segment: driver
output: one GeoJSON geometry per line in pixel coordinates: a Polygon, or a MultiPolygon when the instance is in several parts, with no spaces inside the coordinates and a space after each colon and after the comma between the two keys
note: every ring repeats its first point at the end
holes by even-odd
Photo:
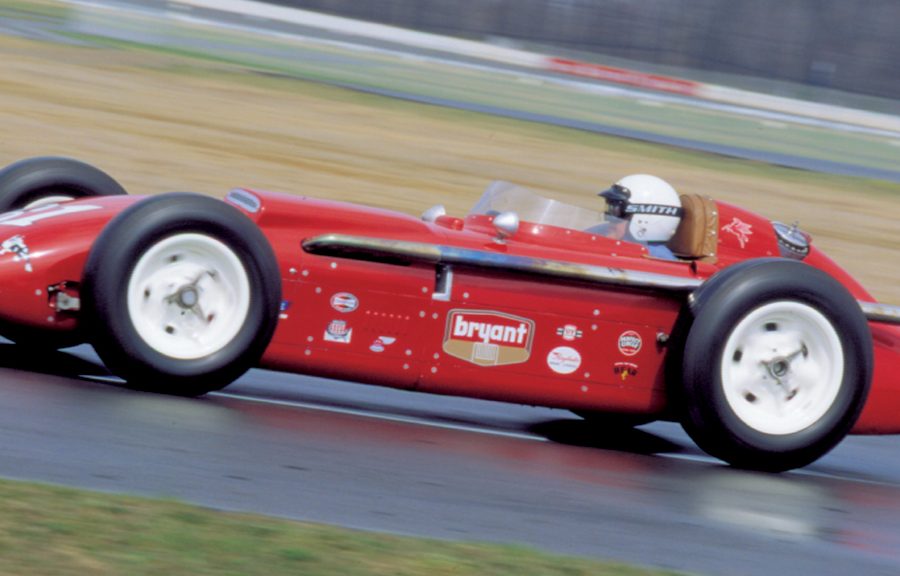
{"type": "Polygon", "coordinates": [[[605,235],[615,239],[640,243],[646,246],[652,257],[674,260],[678,259],[665,244],[671,239],[679,225],[683,212],[678,194],[672,186],[660,178],[651,175],[637,174],[627,176],[619,180],[608,189],[600,193],[607,203],[606,216],[607,226],[605,235]]]}

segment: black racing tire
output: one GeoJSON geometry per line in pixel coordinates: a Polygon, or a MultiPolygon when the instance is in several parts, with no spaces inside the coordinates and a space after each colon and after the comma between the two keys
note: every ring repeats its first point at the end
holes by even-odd
{"type": "Polygon", "coordinates": [[[0,212],[21,209],[38,205],[43,201],[62,201],[85,197],[123,195],[128,193],[115,179],[96,167],[71,158],[47,156],[25,159],[12,164],[0,171],[0,212]]]}
{"type": "MultiPolygon", "coordinates": [[[[125,189],[109,175],[95,167],[80,161],[68,158],[47,156],[21,160],[0,170],[0,212],[4,212],[39,206],[42,202],[63,201],[78,198],[98,196],[126,195],[125,189]]],[[[0,334],[18,344],[44,350],[55,350],[81,344],[85,339],[80,331],[64,332],[47,330],[0,321],[0,334]]]]}
{"type": "Polygon", "coordinates": [[[865,404],[873,372],[873,346],[868,324],[858,304],[848,290],[828,274],[798,261],[771,258],[747,261],[728,268],[711,278],[693,294],[685,314],[692,316],[680,356],[682,426],[702,450],[736,467],[775,472],[806,466],[827,453],[849,433],[865,404]]]}
{"type": "Polygon", "coordinates": [[[250,219],[225,202],[190,193],[172,193],[150,198],[131,206],[109,222],[97,239],[85,265],[82,286],[82,315],[89,328],[90,341],[108,368],[135,388],[177,395],[194,396],[222,388],[258,363],[277,326],[281,297],[281,278],[275,255],[265,235],[250,219]]]}

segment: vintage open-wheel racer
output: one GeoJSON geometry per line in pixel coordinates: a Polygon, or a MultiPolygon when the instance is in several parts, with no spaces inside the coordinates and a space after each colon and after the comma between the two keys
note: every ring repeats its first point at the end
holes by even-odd
{"type": "Polygon", "coordinates": [[[681,221],[667,246],[677,259],[653,258],[645,245],[606,237],[607,215],[547,199],[505,182],[493,183],[465,218],[446,215],[437,207],[419,217],[351,204],[238,188],[221,200],[186,192],[133,197],[102,170],[68,158],[42,157],[16,162],[0,173],[0,334],[25,347],[58,348],[90,342],[109,369],[137,388],[194,396],[222,388],[254,366],[422,391],[569,409],[604,426],[599,431],[661,419],[678,421],[703,450],[736,466],[775,471],[807,465],[829,451],[847,434],[900,433],[900,308],[875,303],[863,287],[817,249],[803,231],[697,194],[681,196],[681,221]]]}

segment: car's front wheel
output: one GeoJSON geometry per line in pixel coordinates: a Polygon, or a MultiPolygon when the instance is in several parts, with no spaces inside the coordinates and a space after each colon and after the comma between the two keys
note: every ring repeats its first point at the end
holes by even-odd
{"type": "Polygon", "coordinates": [[[867,322],[856,300],[833,277],[808,265],[790,260],[763,259],[741,263],[713,277],[695,293],[688,313],[694,315],[681,357],[683,425],[691,437],[708,453],[739,467],[776,471],[805,466],[828,452],[849,432],[863,408],[871,380],[873,360],[872,344],[867,322]]]}
{"type": "Polygon", "coordinates": [[[225,203],[198,195],[176,193],[152,198],[132,206],[111,221],[98,238],[86,263],[82,288],[85,321],[91,325],[91,341],[108,367],[135,387],[182,395],[197,395],[225,386],[257,363],[274,332],[280,304],[280,276],[275,256],[265,236],[247,217],[225,203]]]}

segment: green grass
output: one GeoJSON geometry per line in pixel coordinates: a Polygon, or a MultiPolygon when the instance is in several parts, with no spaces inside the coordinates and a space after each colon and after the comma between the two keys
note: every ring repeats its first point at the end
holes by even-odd
{"type": "Polygon", "coordinates": [[[436,541],[354,531],[245,514],[220,512],[168,500],[155,500],[0,480],[0,574],[80,575],[206,575],[277,576],[283,574],[311,576],[423,575],[434,576],[555,576],[660,576],[675,573],[540,553],[525,547],[436,541]]]}

